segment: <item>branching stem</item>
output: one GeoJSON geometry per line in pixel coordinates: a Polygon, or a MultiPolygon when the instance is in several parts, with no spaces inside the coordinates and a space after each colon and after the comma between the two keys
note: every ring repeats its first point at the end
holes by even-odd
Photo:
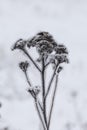
{"type": "MultiPolygon", "coordinates": [[[[32,85],[30,81],[29,80],[29,76],[28,78],[27,72],[25,72],[25,76],[28,84],[30,88],[31,86],[32,88],[32,85]]],[[[37,103],[38,103],[41,110],[43,113],[43,109],[41,104],[37,99],[37,103]]],[[[34,98],[34,97],[33,96],[33,98],[34,98]]]]}
{"type": "Polygon", "coordinates": [[[23,51],[28,57],[32,62],[36,68],[37,68],[40,73],[41,71],[41,70],[38,65],[37,65],[33,59],[27,51],[26,49],[23,49],[23,51]]]}
{"type": "Polygon", "coordinates": [[[51,119],[54,105],[54,102],[56,94],[58,81],[58,77],[59,73],[62,69],[62,67],[58,65],[60,65],[62,63],[69,63],[67,55],[68,53],[67,48],[62,44],[57,44],[57,43],[54,39],[50,34],[49,32],[40,32],[35,35],[35,36],[28,40],[19,39],[14,45],[12,49],[13,50],[18,49],[20,50],[26,55],[30,62],[32,62],[33,65],[38,72],[39,70],[41,81],[41,93],[39,93],[40,91],[40,89],[38,85],[33,86],[33,85],[28,74],[27,68],[28,70],[28,65],[29,65],[27,61],[23,62],[22,61],[19,65],[20,69],[24,72],[26,80],[29,86],[28,90],[27,90],[31,95],[34,100],[35,106],[39,117],[43,127],[43,130],[49,130],[50,126],[51,119]],[[50,64],[54,64],[55,66],[55,67],[52,72],[53,72],[49,81],[48,85],[46,87],[45,73],[50,64]],[[36,62],[32,56],[32,54],[27,50],[31,48],[32,47],[36,48],[36,49],[38,53],[39,58],[37,61],[42,64],[40,64],[41,66],[36,62]],[[47,96],[49,96],[49,95],[52,97],[50,107],[49,106],[49,104],[47,104],[47,96]],[[51,95],[51,90],[53,83],[55,84],[51,95]],[[48,110],[48,106],[49,107],[49,111],[46,110],[48,110]],[[55,82],[54,80],[55,77],[55,82]],[[40,98],[41,95],[41,100],[40,98]],[[27,48],[28,47],[30,48],[27,48]]]}

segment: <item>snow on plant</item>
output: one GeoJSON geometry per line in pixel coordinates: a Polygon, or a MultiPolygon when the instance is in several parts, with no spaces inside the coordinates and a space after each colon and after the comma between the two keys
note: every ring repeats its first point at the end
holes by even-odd
{"type": "Polygon", "coordinates": [[[53,37],[47,32],[39,32],[41,33],[37,33],[35,36],[30,39],[26,40],[20,39],[16,42],[12,48],[12,50],[18,49],[22,51],[29,59],[30,62],[26,61],[24,61],[20,63],[19,64],[20,69],[22,70],[25,75],[27,82],[29,86],[28,92],[30,93],[35,102],[36,109],[44,130],[49,130],[50,128],[51,119],[54,103],[54,101],[57,89],[58,83],[58,78],[59,74],[62,70],[64,68],[60,65],[63,63],[67,63],[69,62],[68,57],[68,51],[64,44],[57,44],[53,37]],[[28,71],[27,71],[30,65],[31,66],[31,61],[39,72],[41,77],[41,79],[40,80],[42,81],[41,88],[40,85],[33,86],[30,79],[28,75],[28,71]],[[48,65],[53,65],[52,70],[53,68],[53,73],[49,82],[48,86],[46,88],[45,81],[46,83],[45,77],[47,69],[50,66],[48,65]],[[47,112],[47,98],[50,93],[52,84],[54,80],[55,78],[55,84],[53,92],[51,105],[49,109],[49,112],[47,112]],[[31,49],[32,48],[36,48],[37,54],[38,52],[39,57],[37,57],[37,61],[35,61],[31,55],[29,53],[29,49],[31,49]],[[41,94],[42,98],[41,100],[39,96],[37,95],[41,94]],[[48,113],[50,114],[47,114],[48,113]]]}

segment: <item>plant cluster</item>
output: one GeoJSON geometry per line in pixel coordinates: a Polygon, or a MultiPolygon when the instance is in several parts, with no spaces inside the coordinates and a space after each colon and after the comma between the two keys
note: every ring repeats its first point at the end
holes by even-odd
{"type": "Polygon", "coordinates": [[[54,39],[50,33],[46,32],[40,32],[35,35],[35,36],[30,39],[26,40],[20,39],[13,45],[12,50],[18,49],[22,51],[29,59],[29,63],[28,61],[24,61],[20,63],[19,64],[20,69],[24,72],[27,82],[29,86],[28,92],[30,93],[33,98],[35,102],[36,109],[37,111],[41,122],[44,130],[49,130],[50,128],[50,123],[53,109],[54,103],[54,101],[58,84],[58,76],[61,71],[64,68],[60,65],[63,63],[69,63],[68,56],[68,51],[64,44],[57,44],[57,43],[54,39]],[[37,85],[35,86],[33,86],[30,79],[27,71],[29,66],[31,66],[31,61],[33,64],[39,72],[41,76],[41,80],[42,82],[41,87],[37,85]],[[49,114],[47,114],[47,98],[49,94],[51,89],[52,83],[54,80],[55,78],[55,84],[53,92],[51,105],[49,109],[49,114]],[[45,82],[46,82],[45,77],[46,72],[49,65],[52,65],[53,71],[52,77],[51,78],[47,87],[46,87],[45,82]],[[39,57],[37,57],[37,61],[35,61],[29,53],[29,49],[31,49],[32,48],[36,48],[37,54],[38,52],[39,57]],[[40,100],[38,95],[41,93],[42,99],[43,100],[40,100]],[[40,67],[39,65],[40,63],[40,67]],[[47,88],[47,91],[46,89],[47,88]]]}

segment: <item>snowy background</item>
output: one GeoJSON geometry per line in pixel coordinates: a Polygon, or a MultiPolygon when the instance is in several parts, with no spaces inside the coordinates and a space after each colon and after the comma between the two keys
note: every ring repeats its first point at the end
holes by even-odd
{"type": "MultiPolygon", "coordinates": [[[[19,70],[18,65],[19,61],[25,58],[18,52],[11,52],[11,47],[15,41],[21,38],[27,39],[35,34],[40,31],[46,31],[50,32],[59,43],[64,43],[68,48],[69,52],[70,64],[65,66],[63,72],[60,74],[59,87],[56,98],[51,127],[51,129],[56,130],[87,130],[87,75],[87,58],[86,60],[87,52],[87,0],[0,0],[0,101],[2,104],[2,108],[0,108],[0,129],[7,127],[12,130],[36,130],[40,129],[40,125],[37,114],[35,110],[33,101],[26,91],[27,85],[23,73],[19,70]]],[[[36,79],[37,80],[38,76],[36,79]]]]}

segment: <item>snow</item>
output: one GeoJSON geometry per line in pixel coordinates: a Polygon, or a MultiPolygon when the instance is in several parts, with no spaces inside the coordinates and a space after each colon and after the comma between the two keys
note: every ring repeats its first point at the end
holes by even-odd
{"type": "MultiPolygon", "coordinates": [[[[86,37],[87,31],[87,1],[85,0],[28,0],[0,0],[0,102],[2,102],[2,108],[0,108],[0,116],[1,114],[0,123],[0,130],[8,125],[9,129],[20,130],[37,130],[40,126],[37,114],[35,110],[33,101],[29,94],[26,91],[28,86],[25,78],[23,74],[19,69],[17,65],[20,61],[25,59],[25,56],[21,55],[19,51],[13,52],[10,50],[14,42],[21,38],[26,39],[30,38],[35,34],[40,31],[46,31],[50,32],[58,43],[64,43],[67,47],[69,51],[70,65],[64,65],[64,70],[61,72],[59,82],[59,87],[56,98],[55,103],[54,111],[53,113],[54,115],[52,119],[51,129],[60,130],[64,130],[69,122],[73,128],[72,130],[83,130],[83,128],[87,129],[86,125],[87,121],[87,115],[86,117],[87,109],[87,81],[86,77],[87,73],[87,62],[86,58],[87,52],[87,35],[86,37]],[[77,97],[75,98],[72,97],[72,92],[77,91],[77,97]],[[80,121],[78,121],[78,114],[80,118],[80,121]]],[[[34,72],[31,76],[37,75],[37,70],[36,72],[34,68],[34,72]]],[[[38,82],[38,77],[35,76],[35,81],[38,82]]],[[[30,71],[32,74],[33,66],[30,71]]],[[[34,57],[34,52],[33,55],[34,57]]]]}

